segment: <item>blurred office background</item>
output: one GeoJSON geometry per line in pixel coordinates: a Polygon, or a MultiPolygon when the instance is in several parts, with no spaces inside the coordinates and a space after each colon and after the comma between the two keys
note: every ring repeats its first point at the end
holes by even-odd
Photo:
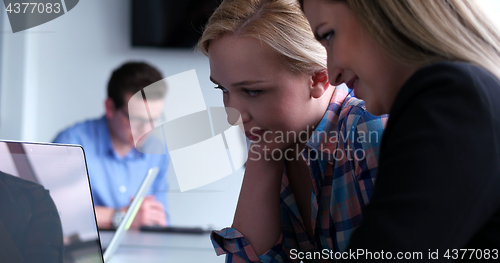
{"type": "MultiPolygon", "coordinates": [[[[0,128],[0,139],[40,142],[51,142],[59,131],[80,121],[90,118],[96,118],[103,115],[107,83],[112,70],[124,62],[130,60],[145,61],[155,66],[167,77],[195,68],[207,107],[223,106],[221,94],[209,80],[209,67],[208,60],[204,55],[189,48],[133,47],[131,38],[132,24],[132,0],[87,0],[79,2],[77,6],[63,16],[36,27],[13,34],[2,3],[1,7],[2,23],[1,45],[0,128]]],[[[170,185],[168,199],[172,224],[186,226],[204,226],[210,224],[218,228],[231,225],[243,174],[242,169],[214,183],[186,192],[180,191],[171,165],[168,176],[170,185]]]]}
{"type": "MultiPolygon", "coordinates": [[[[203,55],[188,48],[133,47],[131,35],[132,29],[132,0],[84,0],[65,15],[37,27],[13,34],[3,6],[1,4],[2,26],[0,46],[0,80],[0,139],[42,142],[51,142],[59,131],[82,120],[100,117],[104,112],[104,101],[106,97],[106,85],[112,69],[129,60],[147,61],[160,69],[165,77],[171,76],[192,69],[196,70],[207,107],[223,105],[220,91],[212,89],[214,85],[209,81],[209,68],[208,59],[203,55]]],[[[217,228],[231,225],[243,174],[242,169],[223,179],[200,188],[181,193],[175,178],[174,171],[170,169],[169,177],[170,189],[168,196],[172,224],[194,226],[212,224],[217,228]]],[[[480,0],[496,24],[500,25],[500,0],[480,0]]]]}

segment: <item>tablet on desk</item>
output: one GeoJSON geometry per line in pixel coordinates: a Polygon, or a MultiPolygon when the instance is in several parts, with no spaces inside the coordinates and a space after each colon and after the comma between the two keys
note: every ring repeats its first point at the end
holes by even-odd
{"type": "Polygon", "coordinates": [[[132,201],[124,217],[118,227],[110,242],[106,248],[103,255],[104,261],[107,262],[113,255],[116,250],[123,239],[126,232],[130,227],[143,201],[146,194],[156,177],[159,171],[158,167],[154,167],[149,169],[140,187],[132,201]]]}
{"type": "Polygon", "coordinates": [[[140,230],[146,232],[168,233],[173,233],[194,234],[200,234],[209,233],[214,229],[211,227],[183,227],[169,226],[165,227],[155,226],[141,226],[140,230]]]}
{"type": "MultiPolygon", "coordinates": [[[[202,234],[209,233],[214,230],[213,227],[206,227],[196,226],[192,227],[180,226],[169,226],[165,227],[159,226],[141,226],[140,229],[141,232],[172,233],[198,234],[202,234]]],[[[100,228],[99,231],[111,231],[113,232],[117,230],[116,228],[100,228]]]]}

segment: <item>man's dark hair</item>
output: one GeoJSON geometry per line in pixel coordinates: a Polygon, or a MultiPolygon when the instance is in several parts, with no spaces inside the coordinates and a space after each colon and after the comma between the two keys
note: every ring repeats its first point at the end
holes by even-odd
{"type": "MultiPolygon", "coordinates": [[[[143,62],[128,62],[114,70],[108,82],[107,93],[108,97],[111,98],[114,103],[116,110],[122,107],[126,104],[125,97],[128,94],[134,94],[151,84],[163,79],[162,75],[155,67],[143,62]]],[[[154,87],[159,90],[147,90],[148,99],[163,98],[166,92],[166,86],[162,85],[154,85],[159,87],[154,87]]]]}

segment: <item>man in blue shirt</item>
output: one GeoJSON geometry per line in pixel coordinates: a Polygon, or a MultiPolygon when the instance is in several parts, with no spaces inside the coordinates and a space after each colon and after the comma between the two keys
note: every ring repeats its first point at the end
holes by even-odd
{"type": "Polygon", "coordinates": [[[142,139],[134,143],[133,134],[146,134],[151,128],[151,121],[159,118],[163,108],[166,85],[151,85],[147,91],[147,100],[141,99],[146,97],[132,96],[140,91],[144,95],[143,88],[163,79],[161,73],[153,67],[145,63],[137,62],[127,62],[114,71],[108,83],[107,96],[105,103],[105,115],[98,119],[88,120],[77,124],[59,133],[53,141],[57,143],[78,144],[83,146],[86,157],[95,209],[99,228],[109,228],[118,226],[149,168],[154,167],[160,167],[159,173],[151,188],[148,196],[144,200],[134,222],[134,226],[145,225],[151,225],[167,226],[167,208],[166,197],[167,185],[166,174],[169,158],[168,154],[146,154],[136,149],[150,143],[153,138],[142,139]],[[144,109],[145,105],[148,111],[134,109],[144,109]]]}

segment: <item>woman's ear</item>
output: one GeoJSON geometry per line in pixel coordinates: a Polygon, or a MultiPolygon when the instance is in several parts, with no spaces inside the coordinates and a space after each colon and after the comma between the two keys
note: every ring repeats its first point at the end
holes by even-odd
{"type": "Polygon", "coordinates": [[[328,79],[328,75],[326,69],[314,73],[311,77],[312,79],[311,92],[311,97],[316,98],[316,99],[321,97],[329,87],[330,85],[328,79]]]}

